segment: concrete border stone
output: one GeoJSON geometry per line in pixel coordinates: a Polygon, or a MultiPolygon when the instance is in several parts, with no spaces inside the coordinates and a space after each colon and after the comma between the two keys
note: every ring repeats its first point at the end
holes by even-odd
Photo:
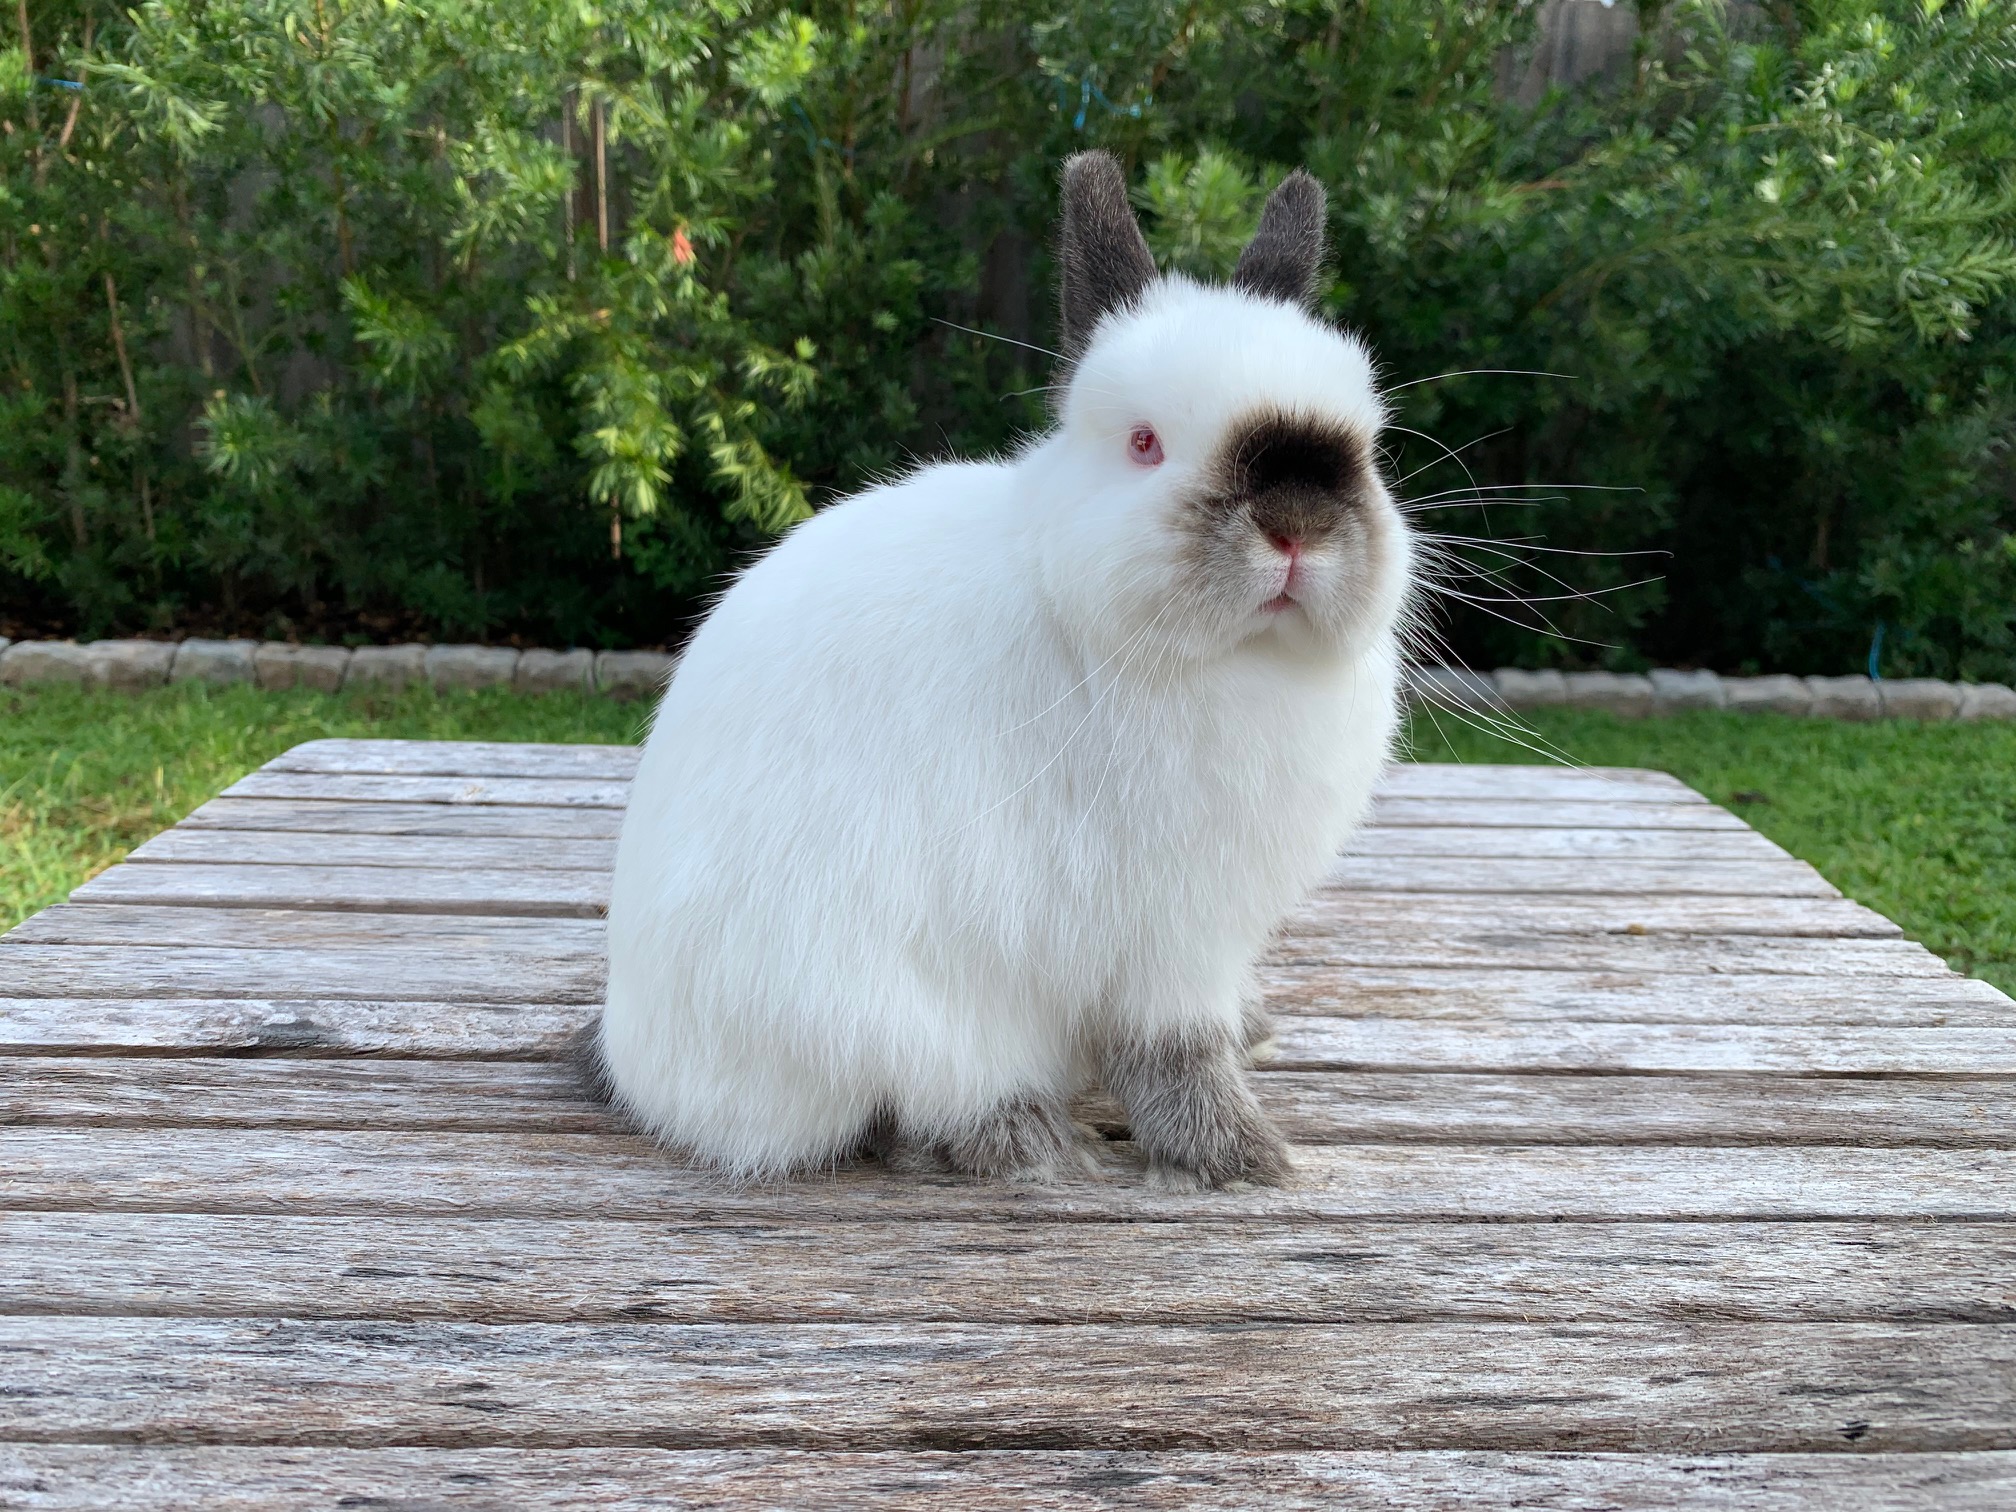
{"type": "Polygon", "coordinates": [[[346,689],[369,687],[397,691],[424,680],[426,673],[425,660],[427,648],[417,643],[388,646],[360,647],[352,651],[342,685],[346,689]]]}
{"type": "Polygon", "coordinates": [[[1797,716],[1810,715],[1813,711],[1814,695],[1804,678],[1782,674],[1724,678],[1725,708],[1739,712],[1768,712],[1797,716]]]}
{"type": "Polygon", "coordinates": [[[85,649],[74,641],[29,641],[12,643],[0,657],[0,684],[15,686],[58,684],[86,685],[90,680],[90,661],[85,649]]]}
{"type": "Polygon", "coordinates": [[[511,686],[520,657],[518,649],[468,644],[430,646],[426,651],[423,662],[428,683],[437,691],[486,689],[511,686]]]}
{"type": "Polygon", "coordinates": [[[595,653],[585,649],[554,650],[534,648],[523,652],[516,666],[513,682],[514,691],[531,694],[566,693],[591,693],[595,687],[595,653]]]}
{"type": "Polygon", "coordinates": [[[1806,682],[1813,695],[1812,714],[1818,717],[1854,721],[1865,721],[1879,718],[1882,712],[1881,697],[1875,682],[1865,675],[1833,677],[1807,677],[1806,682]]]}
{"type": "Polygon", "coordinates": [[[1490,675],[1503,707],[1515,711],[1564,705],[1570,701],[1565,676],[1557,669],[1524,670],[1513,668],[1500,668],[1490,675]]]}
{"type": "Polygon", "coordinates": [[[1956,718],[1966,721],[1989,719],[2005,719],[2016,720],[2016,689],[1997,683],[1959,685],[1960,700],[1956,718]]]}
{"type": "MultiPolygon", "coordinates": [[[[661,651],[524,650],[473,644],[345,647],[197,638],[181,641],[13,641],[0,636],[0,687],[63,684],[132,691],[176,682],[254,683],[262,689],[401,689],[423,683],[441,691],[507,687],[519,693],[601,692],[620,699],[654,698],[662,692],[676,659],[661,651]]],[[[2002,684],[1955,683],[1933,679],[1873,680],[1865,676],[1790,676],[1724,677],[1707,670],[1653,669],[1650,675],[1501,668],[1489,673],[1427,665],[1407,672],[1407,694],[1414,703],[1472,712],[1568,707],[1602,710],[1629,717],[1710,708],[1852,720],[1892,718],[1926,721],[2016,720],[2016,690],[2002,684]]]]}
{"type": "Polygon", "coordinates": [[[323,692],[335,692],[342,687],[351,655],[349,648],[334,646],[309,646],[269,642],[260,644],[254,652],[255,678],[260,689],[277,690],[300,688],[323,692]]]}
{"type": "Polygon", "coordinates": [[[121,691],[133,691],[162,686],[169,680],[178,648],[171,642],[136,640],[113,640],[87,643],[83,646],[87,667],[87,681],[90,686],[121,691]]]}
{"type": "Polygon", "coordinates": [[[1952,683],[1932,679],[1883,680],[1877,685],[1884,717],[1927,721],[1942,721],[1956,718],[1960,707],[1959,691],[1952,683]]]}
{"type": "Polygon", "coordinates": [[[192,638],[182,641],[175,650],[174,665],[168,680],[177,683],[199,681],[215,685],[250,683],[255,680],[255,652],[259,643],[248,639],[221,640],[192,638]]]}
{"type": "Polygon", "coordinates": [[[1654,710],[1657,714],[1699,709],[1718,709],[1725,706],[1727,695],[1723,680],[1718,674],[1707,670],[1654,669],[1648,674],[1652,686],[1654,710]]]}
{"type": "Polygon", "coordinates": [[[619,698],[655,697],[662,692],[673,665],[673,657],[667,653],[647,651],[602,651],[596,655],[596,684],[601,691],[619,698]]]}
{"type": "Polygon", "coordinates": [[[1625,717],[1644,717],[1654,711],[1654,691],[1651,679],[1642,675],[1591,671],[1565,674],[1569,706],[1608,712],[1625,717]]]}

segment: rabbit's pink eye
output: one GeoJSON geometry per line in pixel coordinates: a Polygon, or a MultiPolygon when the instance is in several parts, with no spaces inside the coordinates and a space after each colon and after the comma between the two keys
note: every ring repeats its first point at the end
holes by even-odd
{"type": "Polygon", "coordinates": [[[1131,432],[1128,445],[1131,457],[1137,462],[1145,466],[1158,466],[1164,459],[1163,447],[1155,431],[1149,426],[1138,426],[1131,432]]]}

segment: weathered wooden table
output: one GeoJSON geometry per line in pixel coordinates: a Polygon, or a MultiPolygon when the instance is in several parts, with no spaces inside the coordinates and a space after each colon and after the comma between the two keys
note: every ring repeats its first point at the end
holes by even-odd
{"type": "Polygon", "coordinates": [[[328,741],[298,747],[0,943],[0,1506],[225,1506],[975,1506],[2016,1508],[2016,1004],[1945,966],[1719,808],[1658,773],[1407,766],[1393,774],[1373,827],[1287,934],[1265,975],[1285,1027],[1263,1094],[1300,1147],[1293,1189],[1192,1197],[1146,1192],[1126,1142],[1111,1143],[1109,1180],[1037,1189],[861,1171],[749,1191],[683,1169],[580,1095],[564,1055],[601,993],[601,908],[632,750],[328,741]]]}

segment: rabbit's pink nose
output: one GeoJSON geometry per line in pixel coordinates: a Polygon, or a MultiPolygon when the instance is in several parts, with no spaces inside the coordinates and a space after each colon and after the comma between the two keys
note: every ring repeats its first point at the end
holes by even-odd
{"type": "Polygon", "coordinates": [[[1271,531],[1266,534],[1269,542],[1278,550],[1292,559],[1298,555],[1302,542],[1300,537],[1271,531]]]}

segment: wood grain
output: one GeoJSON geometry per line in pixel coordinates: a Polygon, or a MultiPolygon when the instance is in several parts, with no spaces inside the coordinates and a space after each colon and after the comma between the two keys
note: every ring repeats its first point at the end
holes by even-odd
{"type": "MultiPolygon", "coordinates": [[[[523,777],[630,781],[641,757],[641,746],[348,739],[307,741],[268,763],[264,771],[293,773],[523,777]]],[[[1592,801],[1641,800],[1699,803],[1706,800],[1669,774],[1641,769],[1506,764],[1485,766],[1441,763],[1399,763],[1389,769],[1381,791],[1402,796],[1484,798],[1500,802],[1570,798],[1592,801]]]]}
{"type": "Polygon", "coordinates": [[[621,809],[626,805],[628,786],[626,782],[556,777],[409,776],[293,773],[262,768],[224,790],[227,797],[338,800],[349,802],[382,802],[621,809]]]}
{"type": "MultiPolygon", "coordinates": [[[[1262,1102],[1290,1138],[1303,1142],[1804,1144],[2016,1148],[2016,1081],[1978,1078],[1920,1079],[1727,1075],[1596,1077],[1581,1075],[1393,1072],[1300,1072],[1269,1069],[1255,1079],[1262,1102]]],[[[57,1124],[120,1127],[195,1127],[622,1132],[626,1121],[584,1090],[573,1063],[302,1059],[284,1059],[48,1057],[44,1059],[0,1058],[0,1124],[57,1124]]],[[[1124,1118],[1103,1101],[1087,1104],[1088,1115],[1106,1127],[1124,1127],[1124,1118]]]]}
{"type": "Polygon", "coordinates": [[[1288,1068],[1699,1073],[1774,1072],[1801,1075],[1939,1075],[2016,1077],[2016,1027],[1919,1029],[1878,1027],[1835,1027],[1820,1035],[1804,1027],[1732,1025],[1585,1024],[1571,1023],[1492,1025],[1298,1017],[1279,1021],[1277,1066],[1288,1068]]]}
{"type": "Polygon", "coordinates": [[[0,1129],[0,1209],[506,1216],[576,1216],[815,1223],[896,1217],[1073,1221],[1332,1221],[1355,1218],[1612,1220],[1843,1219],[1940,1218],[2003,1222],[2016,1216],[2016,1151],[1996,1149],[1638,1146],[1307,1145],[1296,1147],[1294,1184],[1278,1189],[1186,1194],[1151,1187],[1131,1144],[1106,1145],[1101,1175],[1046,1186],[980,1182],[865,1166],[768,1186],[739,1186],[677,1162],[642,1138],[616,1135],[204,1129],[112,1129],[29,1125],[0,1129]]]}
{"type": "Polygon", "coordinates": [[[1885,979],[1735,973],[1600,972],[1478,967],[1387,967],[1287,961],[1262,965],[1257,975],[1269,1005],[1277,1013],[1325,1016],[1532,1022],[1562,1021],[1781,1025],[2016,1026],[2016,1004],[1989,983],[1942,970],[1885,979]]]}
{"type": "MultiPolygon", "coordinates": [[[[1553,894],[1652,893],[1735,896],[1838,897],[1838,892],[1807,865],[1781,857],[1728,855],[1674,857],[1625,854],[1466,856],[1403,852],[1342,858],[1330,872],[1329,884],[1347,889],[1422,892],[1553,894]]],[[[211,866],[384,867],[428,871],[522,872],[565,871],[608,873],[613,866],[614,843],[606,840],[420,835],[393,836],[243,831],[177,827],[134,850],[127,863],[194,863],[211,866]]],[[[1586,835],[1581,831],[1506,831],[1505,835],[1586,835]]],[[[1379,835],[1447,832],[1370,831],[1379,835]]]]}
{"type": "MultiPolygon", "coordinates": [[[[225,791],[232,798],[622,809],[627,801],[627,784],[615,781],[552,777],[406,776],[294,773],[260,769],[225,791]]],[[[1442,826],[1476,823],[1523,828],[1540,827],[1590,828],[1612,823],[1633,828],[1743,829],[1740,818],[1702,800],[1683,801],[1674,796],[1609,797],[1578,789],[1573,796],[1516,800],[1481,797],[1392,794],[1376,801],[1372,818],[1382,824],[1421,823],[1442,826]]]]}
{"type": "Polygon", "coordinates": [[[33,1505],[763,1505],[1190,1506],[2006,1508],[2016,1489],[2016,1003],[1945,965],[1725,811],[1662,773],[1405,765],[1392,771],[1367,828],[1261,969],[1281,1052],[1255,1084],[1297,1149],[1289,1189],[1189,1195],[1151,1188],[1118,1109],[1097,1105],[1099,1176],[1027,1187],[862,1167],[751,1189],[684,1167],[583,1092],[568,1056],[602,995],[602,904],[636,748],[329,740],[294,750],[0,943],[0,1343],[0,1503],[33,1505]]]}
{"type": "Polygon", "coordinates": [[[1504,801],[1488,798],[1438,798],[1383,795],[1375,799],[1369,821],[1387,827],[1410,826],[1513,829],[1554,828],[1581,830],[1614,826],[1639,830],[1740,831],[1749,829],[1738,816],[1719,806],[1697,801],[1608,800],[1580,798],[1548,800],[1504,801]]]}
{"type": "Polygon", "coordinates": [[[473,916],[363,915],[290,910],[211,910],[169,906],[68,904],[55,906],[23,922],[0,946],[59,944],[160,948],[211,947],[240,950],[316,951],[325,948],[376,948],[409,944],[445,953],[528,955],[553,958],[603,955],[604,928],[600,921],[550,919],[537,921],[473,916]]]}
{"type": "Polygon", "coordinates": [[[464,1324],[433,1322],[38,1317],[0,1319],[0,1378],[13,1438],[375,1446],[391,1444],[902,1447],[1483,1448],[1759,1452],[2006,1449],[2016,1442],[2016,1325],[1849,1323],[1380,1324],[1173,1326],[934,1324],[760,1325],[464,1324]]]}
{"type": "Polygon", "coordinates": [[[1808,865],[1788,859],[1738,860],[1655,860],[1639,857],[1594,856],[1574,859],[1509,857],[1369,856],[1342,856],[1329,870],[1327,885],[1344,890],[1416,894],[1433,893],[1557,895],[1671,894],[1709,898],[1764,897],[1839,898],[1839,892],[1808,865]]]}
{"type": "Polygon", "coordinates": [[[460,959],[443,949],[253,949],[104,946],[0,945],[0,980],[19,997],[163,999],[179,995],[201,998],[338,998],[505,1003],[601,1002],[606,973],[599,953],[549,957],[497,950],[475,959],[460,959]]]}
{"type": "Polygon", "coordinates": [[[614,840],[523,836],[394,835],[210,829],[177,826],[136,848],[126,859],[128,863],[195,863],[211,865],[368,866],[422,869],[461,867],[490,872],[503,870],[534,872],[578,871],[608,874],[614,866],[614,840]]]}
{"type": "Polygon", "coordinates": [[[174,828],[179,833],[206,830],[297,832],[332,835],[464,836],[487,838],[546,838],[614,841],[620,830],[623,811],[539,806],[497,807],[418,803],[353,803],[341,801],[219,797],[201,806],[174,828]]]}
{"type": "Polygon", "coordinates": [[[843,1512],[938,1512],[950,1505],[985,1512],[1040,1506],[1053,1512],[1173,1512],[1205,1506],[1251,1508],[1258,1512],[1330,1512],[1341,1507],[1457,1512],[1519,1507],[1568,1512],[2003,1512],[2016,1503],[2016,1452],[1721,1455],[1566,1454],[1465,1451],[1306,1451],[1295,1453],[1168,1451],[843,1452],[770,1449],[342,1449],[0,1445],[0,1488],[29,1487],[19,1505],[42,1512],[117,1509],[126,1512],[184,1512],[193,1505],[225,1512],[328,1506],[552,1509],[590,1507],[615,1512],[681,1508],[818,1507],[843,1512]]]}
{"type": "Polygon", "coordinates": [[[918,1322],[1087,1323],[1745,1320],[1759,1322],[2016,1322],[2016,1226],[1841,1223],[1424,1224],[1354,1221],[1326,1225],[890,1223],[826,1225],[811,1243],[801,1226],[695,1225],[598,1220],[259,1217],[173,1213],[0,1213],[0,1313],[121,1316],[338,1318],[510,1322],[918,1322]]]}
{"type": "Polygon", "coordinates": [[[72,899],[85,904],[162,904],[219,908],[328,910],[373,913],[462,913],[507,916],[597,918],[606,910],[610,879],[605,872],[363,866],[261,865],[146,863],[117,865],[73,890],[72,899]]]}
{"type": "Polygon", "coordinates": [[[1561,800],[1592,801],[1661,801],[1706,805],[1707,799],[1669,773],[1644,769],[1552,765],[1425,763],[1402,762],[1390,766],[1379,790],[1389,796],[1484,799],[1500,803],[1561,800]]]}
{"type": "Polygon", "coordinates": [[[546,777],[628,782],[633,778],[642,754],[641,746],[518,742],[478,742],[333,738],[304,742],[271,761],[262,770],[277,772],[382,775],[546,777]]]}
{"type": "Polygon", "coordinates": [[[1415,826],[1374,825],[1356,831],[1345,850],[1348,856],[1565,859],[1570,858],[1634,858],[1667,862],[1694,860],[1723,861],[1793,861],[1789,854],[1758,832],[1747,829],[1673,829],[1415,826]]]}
{"type": "MultiPolygon", "coordinates": [[[[448,1058],[553,1058],[567,1054],[573,1041],[600,1014],[601,971],[562,976],[535,963],[527,987],[545,984],[563,995],[561,1001],[494,1002],[315,998],[0,998],[0,1054],[39,1058],[53,1053],[113,1055],[280,1055],[294,1057],[376,1055],[448,1058]]],[[[26,1074],[34,1077],[39,1062],[29,1062],[26,1074]]],[[[229,984],[234,974],[219,972],[229,984]]]]}
{"type": "Polygon", "coordinates": [[[1622,934],[1806,936],[1839,940],[1901,937],[1900,927],[1880,914],[1842,897],[1676,897],[1618,894],[1589,897],[1499,896],[1480,897],[1446,894],[1416,894],[1324,886],[1288,918],[1282,934],[1289,941],[1332,933],[1374,931],[1397,942],[1459,928],[1496,928],[1564,935],[1622,934]]]}

